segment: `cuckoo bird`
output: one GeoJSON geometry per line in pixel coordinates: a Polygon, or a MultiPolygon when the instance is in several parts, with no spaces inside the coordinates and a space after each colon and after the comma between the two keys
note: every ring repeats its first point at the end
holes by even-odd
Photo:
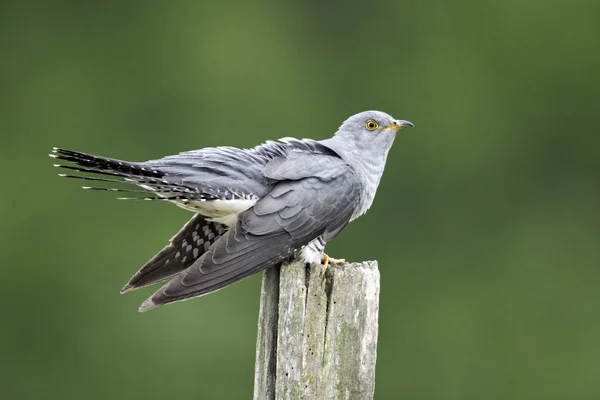
{"type": "Polygon", "coordinates": [[[334,237],[351,221],[364,214],[371,206],[385,166],[387,156],[399,129],[414,126],[410,122],[396,119],[381,111],[366,111],[352,116],[342,123],[333,137],[323,140],[285,138],[267,142],[251,149],[228,147],[204,148],[145,162],[128,162],[55,147],[49,156],[69,163],[54,165],[75,172],[61,176],[98,182],[127,184],[129,188],[99,187],[83,187],[92,190],[141,193],[136,199],[168,201],[196,213],[171,240],[167,246],[143,266],[122,289],[123,293],[169,279],[168,283],[157,291],[140,306],[141,311],[208,294],[297,255],[308,263],[343,262],[328,257],[324,252],[325,244],[334,237]]]}

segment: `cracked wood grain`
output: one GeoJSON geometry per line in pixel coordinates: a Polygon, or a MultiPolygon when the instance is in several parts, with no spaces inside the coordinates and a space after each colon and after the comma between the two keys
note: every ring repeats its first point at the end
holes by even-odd
{"type": "Polygon", "coordinates": [[[296,261],[278,268],[268,269],[263,276],[257,343],[254,396],[254,400],[289,399],[373,399],[374,387],[378,320],[379,274],[377,261],[338,265],[331,265],[326,269],[319,264],[307,266],[301,262],[296,261]]]}

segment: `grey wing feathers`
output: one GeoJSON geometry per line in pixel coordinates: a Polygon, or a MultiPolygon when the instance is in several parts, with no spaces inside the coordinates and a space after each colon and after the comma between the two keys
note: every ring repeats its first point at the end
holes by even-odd
{"type": "Polygon", "coordinates": [[[157,160],[149,161],[148,165],[166,173],[168,181],[178,179],[184,186],[202,187],[203,192],[219,197],[226,193],[231,193],[235,199],[249,195],[260,198],[267,194],[271,188],[270,181],[266,179],[263,169],[265,165],[275,159],[287,157],[295,152],[306,154],[310,151],[333,155],[332,151],[319,143],[311,140],[297,140],[289,138],[285,143],[269,141],[264,144],[248,150],[231,147],[206,148],[182,153],[157,160]]]}
{"type": "Polygon", "coordinates": [[[321,235],[328,239],[335,236],[347,223],[356,207],[360,187],[356,175],[340,158],[321,154],[317,157],[304,153],[310,160],[303,160],[302,153],[267,169],[269,177],[288,176],[287,180],[282,180],[263,198],[252,207],[241,214],[236,225],[220,239],[188,269],[177,276],[141,305],[140,311],[145,311],[169,303],[207,294],[251,275],[261,270],[278,264],[292,255],[295,251],[321,235]],[[309,170],[296,169],[297,174],[281,174],[293,165],[306,166],[309,170]],[[329,169],[325,176],[314,176],[310,171],[319,171],[329,169]]]}
{"type": "Polygon", "coordinates": [[[123,293],[141,288],[167,279],[181,272],[192,265],[215,241],[219,239],[226,230],[225,225],[207,221],[201,214],[196,214],[184,226],[170,241],[168,245],[145,264],[130,280],[120,292],[123,293]]]}
{"type": "Polygon", "coordinates": [[[268,178],[280,181],[283,180],[296,180],[308,177],[315,177],[325,181],[335,178],[340,173],[339,168],[340,159],[333,156],[326,156],[318,153],[316,154],[297,151],[291,152],[285,157],[275,158],[267,163],[263,171],[264,175],[268,178]]]}

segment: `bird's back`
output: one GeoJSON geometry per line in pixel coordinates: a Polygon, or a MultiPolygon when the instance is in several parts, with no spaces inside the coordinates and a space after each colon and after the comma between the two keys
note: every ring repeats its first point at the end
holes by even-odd
{"type": "Polygon", "coordinates": [[[304,152],[335,155],[333,151],[316,141],[306,139],[302,140],[287,138],[280,142],[270,141],[251,149],[242,149],[234,147],[223,147],[207,148],[186,152],[156,160],[147,161],[147,164],[152,168],[165,173],[167,180],[193,187],[198,188],[201,192],[215,196],[220,199],[261,198],[270,191],[273,181],[264,176],[263,168],[268,162],[276,158],[285,157],[291,152],[304,152]]]}

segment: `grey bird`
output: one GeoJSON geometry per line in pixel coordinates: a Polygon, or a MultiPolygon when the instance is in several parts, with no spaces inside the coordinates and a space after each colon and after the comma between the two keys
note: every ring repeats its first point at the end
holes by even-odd
{"type": "Polygon", "coordinates": [[[140,312],[213,292],[267,268],[275,266],[297,254],[307,263],[345,262],[329,258],[324,252],[325,244],[338,235],[347,224],[365,213],[371,206],[385,166],[387,156],[399,129],[414,126],[410,122],[396,119],[381,111],[365,111],[347,118],[331,138],[323,140],[285,138],[278,141],[270,141],[251,149],[228,147],[205,148],[145,162],[127,162],[54,147],[51,157],[73,163],[69,165],[58,164],[54,166],[93,175],[59,174],[66,177],[99,182],[134,185],[139,188],[83,187],[90,190],[142,193],[146,196],[125,199],[158,200],[171,202],[197,214],[171,239],[167,246],[143,266],[122,289],[123,293],[172,278],[169,282],[157,291],[140,306],[140,312]]]}

